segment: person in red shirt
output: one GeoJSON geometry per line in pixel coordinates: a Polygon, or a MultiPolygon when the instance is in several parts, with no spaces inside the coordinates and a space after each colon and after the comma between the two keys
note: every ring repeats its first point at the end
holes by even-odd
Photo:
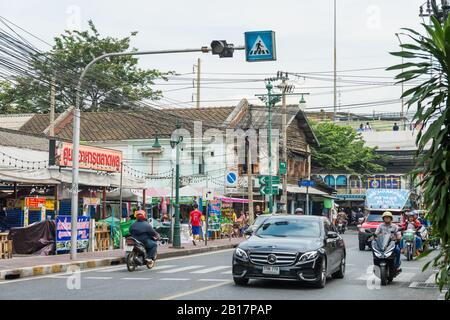
{"type": "Polygon", "coordinates": [[[194,203],[193,208],[195,209],[190,212],[190,223],[192,231],[193,237],[193,244],[196,245],[196,240],[199,240],[199,238],[201,231],[201,226],[202,222],[201,220],[202,216],[202,212],[198,209],[198,205],[194,203]]]}

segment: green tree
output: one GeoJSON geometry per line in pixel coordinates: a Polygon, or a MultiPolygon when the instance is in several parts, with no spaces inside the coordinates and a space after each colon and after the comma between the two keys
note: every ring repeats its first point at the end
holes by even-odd
{"type": "Polygon", "coordinates": [[[385,168],[374,162],[381,157],[375,154],[376,149],[365,146],[365,142],[361,139],[361,134],[357,133],[354,129],[348,126],[340,126],[330,122],[322,122],[320,123],[313,123],[313,128],[320,145],[321,146],[312,148],[312,157],[314,162],[325,172],[331,172],[335,170],[358,174],[370,174],[381,171],[385,168]]]}
{"type": "MultiPolygon", "coordinates": [[[[448,289],[450,282],[450,267],[449,263],[450,243],[450,107],[449,93],[450,57],[450,17],[445,20],[443,25],[432,16],[432,25],[421,24],[425,29],[425,35],[414,30],[405,28],[405,35],[413,41],[401,45],[403,51],[390,53],[393,55],[405,58],[408,62],[390,67],[388,70],[403,70],[396,77],[401,82],[413,82],[414,86],[401,95],[407,99],[408,108],[417,104],[417,110],[414,115],[414,120],[424,124],[419,130],[416,142],[418,148],[417,152],[418,162],[414,175],[424,175],[419,184],[423,192],[423,204],[429,211],[429,216],[433,229],[438,233],[442,244],[440,252],[434,259],[425,265],[424,269],[428,267],[431,263],[440,270],[436,279],[441,292],[444,288],[448,289]]],[[[446,291],[446,299],[450,299],[450,291],[446,291]]],[[[427,255],[431,251],[427,251],[423,255],[427,255]]]]}
{"type": "MultiPolygon", "coordinates": [[[[14,79],[15,84],[4,92],[5,98],[12,99],[12,104],[21,108],[11,108],[11,102],[7,105],[2,101],[6,112],[28,112],[45,113],[49,111],[50,91],[51,83],[55,80],[56,94],[56,112],[61,112],[75,104],[75,87],[82,70],[93,58],[109,52],[138,51],[134,48],[130,49],[130,39],[138,33],[133,31],[130,36],[122,38],[106,37],[101,36],[93,22],[89,20],[89,29],[85,31],[66,31],[54,39],[55,43],[51,51],[44,53],[36,53],[30,61],[30,67],[33,71],[32,75],[20,75],[14,79]]],[[[82,92],[82,111],[104,111],[135,108],[135,102],[145,99],[157,99],[161,97],[161,92],[151,89],[155,79],[164,78],[168,73],[162,73],[157,70],[144,70],[138,67],[138,59],[131,56],[122,56],[109,58],[97,62],[88,72],[83,83],[82,92]]]]}

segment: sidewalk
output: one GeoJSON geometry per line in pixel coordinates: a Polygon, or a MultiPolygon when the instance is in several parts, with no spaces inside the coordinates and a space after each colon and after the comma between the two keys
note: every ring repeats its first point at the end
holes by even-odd
{"type": "MultiPolygon", "coordinates": [[[[65,272],[69,266],[74,265],[78,266],[82,269],[121,264],[125,262],[124,259],[125,253],[121,248],[115,250],[80,253],[78,253],[78,259],[74,261],[70,260],[69,254],[46,256],[23,256],[0,260],[0,281],[5,280],[56,273],[65,272]]],[[[200,241],[195,247],[192,243],[182,244],[183,249],[176,249],[169,247],[172,245],[164,245],[158,246],[158,259],[188,255],[233,248],[245,239],[243,238],[234,238],[230,241],[229,239],[209,240],[207,247],[200,241]]]]}

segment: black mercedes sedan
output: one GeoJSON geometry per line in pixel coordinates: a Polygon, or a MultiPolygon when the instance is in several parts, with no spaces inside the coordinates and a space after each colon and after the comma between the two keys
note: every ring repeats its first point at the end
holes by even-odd
{"type": "Polygon", "coordinates": [[[246,285],[252,279],[288,280],[309,282],[320,288],[325,286],[327,277],[343,278],[345,273],[346,253],[344,241],[335,228],[326,217],[315,216],[279,215],[268,218],[247,241],[241,243],[234,251],[232,272],[235,285],[246,285]]]}

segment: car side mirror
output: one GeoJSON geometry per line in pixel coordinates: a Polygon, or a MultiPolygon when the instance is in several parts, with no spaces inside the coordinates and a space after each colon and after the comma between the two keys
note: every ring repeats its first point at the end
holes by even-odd
{"type": "Polygon", "coordinates": [[[253,231],[248,229],[244,231],[244,234],[247,235],[251,236],[253,233],[253,231]]]}
{"type": "Polygon", "coordinates": [[[333,231],[328,231],[327,234],[327,238],[338,238],[339,234],[337,232],[333,231]]]}

